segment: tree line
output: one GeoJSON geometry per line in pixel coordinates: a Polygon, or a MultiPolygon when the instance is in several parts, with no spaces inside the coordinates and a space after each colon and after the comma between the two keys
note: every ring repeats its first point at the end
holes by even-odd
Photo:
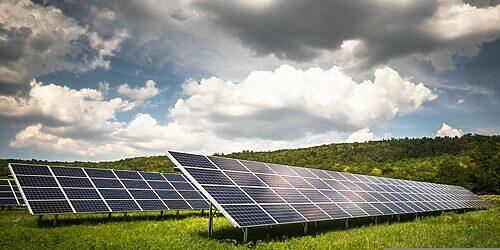
{"type": "MultiPolygon", "coordinates": [[[[468,134],[458,138],[412,138],[394,139],[361,143],[336,143],[306,148],[259,152],[245,151],[225,155],[217,154],[223,156],[235,158],[321,169],[339,171],[431,182],[458,185],[463,186],[478,194],[500,194],[499,180],[500,166],[500,136],[489,136],[468,134]]],[[[116,161],[96,162],[52,162],[37,160],[1,159],[0,176],[8,176],[7,162],[19,162],[41,164],[65,165],[77,167],[88,167],[107,168],[127,170],[138,170],[158,172],[174,172],[174,164],[165,156],[153,156],[128,158],[116,161]]]]}

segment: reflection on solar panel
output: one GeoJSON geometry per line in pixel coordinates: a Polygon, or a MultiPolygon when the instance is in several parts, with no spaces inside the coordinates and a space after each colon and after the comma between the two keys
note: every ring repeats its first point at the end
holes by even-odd
{"type": "Polygon", "coordinates": [[[2,206],[23,205],[24,203],[23,199],[14,181],[10,180],[3,179],[1,180],[0,181],[0,205],[2,206]]]}
{"type": "MultiPolygon", "coordinates": [[[[35,215],[50,214],[79,213],[120,212],[137,211],[208,209],[209,205],[205,198],[181,175],[175,174],[167,174],[133,171],[63,167],[21,164],[9,164],[10,171],[16,180],[20,190],[26,200],[30,213],[35,215]]],[[[17,190],[16,184],[12,181],[12,190],[17,190]]],[[[1,185],[1,190],[6,189],[7,185],[1,185]]]]}
{"type": "Polygon", "coordinates": [[[369,176],[314,169],[310,169],[249,161],[167,151],[167,155],[186,176],[234,226],[244,228],[266,225],[294,223],[372,216],[471,208],[484,208],[489,204],[463,187],[457,186],[369,176]]]}

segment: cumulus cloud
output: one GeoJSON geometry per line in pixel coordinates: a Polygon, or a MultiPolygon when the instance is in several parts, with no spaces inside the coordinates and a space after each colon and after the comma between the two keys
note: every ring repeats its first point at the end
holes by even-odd
{"type": "Polygon", "coordinates": [[[128,84],[123,84],[118,86],[117,91],[120,94],[124,96],[128,97],[132,99],[138,103],[142,103],[146,100],[151,98],[159,94],[160,90],[159,89],[155,87],[155,82],[152,80],[147,80],[144,87],[136,88],[130,88],[128,84]]]}
{"type": "Polygon", "coordinates": [[[28,96],[22,97],[4,96],[0,95],[0,122],[3,124],[10,124],[16,126],[42,124],[48,128],[54,133],[64,136],[76,138],[81,137],[105,137],[122,125],[114,119],[117,112],[129,110],[134,106],[128,101],[117,98],[109,100],[104,100],[102,93],[94,89],[85,88],[80,90],[77,90],[52,84],[44,84],[33,80],[30,85],[31,89],[28,96]]]}
{"type": "Polygon", "coordinates": [[[275,140],[290,140],[304,137],[306,133],[319,134],[331,131],[342,132],[352,132],[366,127],[375,122],[386,122],[399,114],[403,114],[417,110],[425,102],[435,99],[436,95],[422,84],[415,84],[399,76],[397,72],[387,67],[375,70],[375,80],[356,83],[336,66],[326,71],[319,68],[311,68],[305,71],[299,70],[287,65],[283,65],[274,71],[261,71],[252,73],[238,84],[215,77],[204,79],[199,82],[191,80],[185,83],[184,92],[189,98],[178,100],[170,114],[170,118],[184,124],[190,124],[197,131],[209,129],[224,138],[257,138],[275,140]]]}
{"type": "Polygon", "coordinates": [[[362,129],[351,134],[350,134],[346,140],[344,140],[345,143],[362,142],[377,140],[378,139],[373,133],[369,131],[369,128],[364,128],[362,129]]]}
{"type": "MultiPolygon", "coordinates": [[[[353,133],[348,140],[355,141],[376,139],[374,135],[367,129],[371,124],[388,121],[399,115],[417,111],[425,103],[434,100],[437,96],[422,84],[415,84],[403,78],[395,71],[386,67],[375,70],[375,81],[356,82],[337,67],[326,70],[313,68],[303,71],[284,64],[274,71],[262,71],[254,72],[241,82],[233,82],[214,77],[204,79],[199,82],[189,79],[183,86],[183,96],[168,112],[169,122],[162,126],[150,114],[138,113],[129,123],[115,120],[116,115],[133,107],[131,103],[120,98],[106,100],[100,91],[92,89],[77,90],[33,81],[29,98],[0,97],[0,119],[19,125],[28,124],[10,141],[10,146],[18,148],[32,146],[37,148],[98,159],[138,155],[163,153],[166,148],[207,153],[236,151],[245,149],[264,150],[309,146],[337,141],[341,134],[353,133]]],[[[151,81],[146,87],[135,89],[125,88],[136,94],[135,100],[144,100],[143,89],[155,88],[151,81]]]]}
{"type": "Polygon", "coordinates": [[[438,131],[437,129],[436,136],[439,137],[460,137],[464,135],[465,134],[462,130],[455,128],[454,128],[449,125],[445,123],[444,122],[442,126],[438,131]]]}
{"type": "Polygon", "coordinates": [[[374,1],[311,1],[301,0],[292,2],[279,0],[269,1],[259,7],[245,3],[248,1],[202,0],[196,2],[197,6],[209,13],[208,17],[218,26],[237,37],[240,41],[259,55],[272,54],[282,59],[289,59],[300,62],[312,60],[327,51],[338,50],[345,41],[354,40],[360,41],[352,49],[352,60],[349,65],[357,69],[364,69],[387,62],[393,58],[414,55],[430,60],[438,70],[453,68],[452,55],[475,56],[480,50],[480,45],[484,42],[500,38],[500,5],[490,6],[482,8],[458,1],[421,1],[417,0],[401,1],[378,0],[374,1]]]}
{"type": "Polygon", "coordinates": [[[35,77],[61,70],[67,70],[78,73],[97,67],[107,68],[109,64],[109,59],[119,47],[120,43],[127,35],[126,30],[119,30],[108,39],[101,38],[97,33],[89,31],[87,27],[79,25],[75,20],[67,16],[59,9],[52,6],[44,7],[27,0],[14,1],[9,0],[0,2],[0,93],[7,93],[12,94],[29,87],[28,83],[35,77]]]}

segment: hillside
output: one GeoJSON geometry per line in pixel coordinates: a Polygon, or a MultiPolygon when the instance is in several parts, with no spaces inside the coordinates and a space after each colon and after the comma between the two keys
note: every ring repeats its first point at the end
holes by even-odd
{"type": "MultiPolygon", "coordinates": [[[[463,186],[481,194],[499,194],[500,164],[500,136],[486,136],[469,134],[459,138],[438,138],[398,139],[361,143],[345,143],[331,144],[307,148],[261,152],[246,151],[224,155],[228,157],[277,163],[314,168],[342,171],[407,179],[459,185],[463,186]]],[[[0,163],[3,167],[0,171],[0,176],[6,176],[8,171],[6,167],[8,162],[16,162],[35,163],[107,168],[169,172],[173,171],[173,165],[166,156],[154,156],[152,157],[139,157],[110,162],[53,162],[30,160],[2,159],[0,163]]]]}

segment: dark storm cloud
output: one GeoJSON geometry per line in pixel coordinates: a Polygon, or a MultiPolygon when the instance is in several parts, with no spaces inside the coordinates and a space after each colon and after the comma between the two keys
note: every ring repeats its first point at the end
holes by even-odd
{"type": "Polygon", "coordinates": [[[387,62],[391,59],[415,54],[424,55],[442,49],[459,45],[467,44],[468,39],[477,39],[477,37],[459,37],[451,39],[441,37],[427,22],[435,17],[441,3],[437,1],[372,1],[350,0],[333,1],[321,0],[270,1],[262,6],[256,6],[243,1],[210,1],[201,0],[195,3],[203,10],[207,11],[215,24],[227,30],[239,38],[241,42],[253,50],[259,55],[273,54],[282,59],[289,59],[300,62],[308,61],[318,56],[322,50],[332,50],[339,49],[344,40],[360,39],[364,44],[355,51],[355,55],[360,61],[357,66],[362,69],[387,62]]]}
{"type": "Polygon", "coordinates": [[[0,40],[0,63],[8,63],[13,61],[17,61],[25,52],[26,42],[27,44],[27,39],[31,36],[32,32],[30,28],[25,27],[17,28],[5,28],[3,24],[0,23],[0,37],[4,38],[0,40]]]}
{"type": "MultiPolygon", "coordinates": [[[[433,15],[437,8],[437,4],[432,1],[416,1],[409,4],[381,4],[375,1],[362,1],[356,0],[330,1],[316,0],[312,1],[299,0],[295,1],[277,1],[265,7],[252,7],[236,1],[199,1],[198,6],[213,13],[216,23],[228,29],[239,37],[242,42],[260,54],[274,54],[278,57],[300,61],[306,61],[316,57],[320,49],[332,50],[338,48],[344,40],[359,39],[371,41],[375,44],[386,43],[391,40],[411,40],[408,36],[423,38],[411,44],[405,43],[393,48],[390,53],[398,55],[418,45],[423,48],[434,42],[424,30],[419,30],[419,25],[433,15]]],[[[386,59],[388,50],[381,45],[370,57],[377,61],[386,59]]]]}

